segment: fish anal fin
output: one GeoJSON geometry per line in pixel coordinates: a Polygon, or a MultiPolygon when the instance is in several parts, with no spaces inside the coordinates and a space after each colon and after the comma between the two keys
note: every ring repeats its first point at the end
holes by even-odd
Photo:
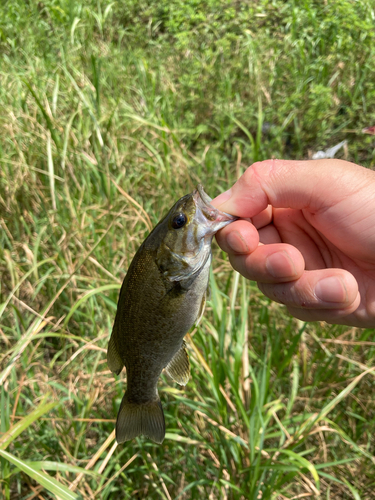
{"type": "Polygon", "coordinates": [[[190,366],[188,354],[186,348],[186,344],[183,340],[183,345],[179,350],[174,356],[165,368],[166,373],[174,380],[179,384],[183,386],[187,384],[190,376],[190,366]]]}
{"type": "Polygon", "coordinates": [[[108,345],[107,354],[107,363],[112,373],[119,374],[123,368],[124,364],[118,352],[114,339],[114,333],[113,331],[108,345]]]}
{"type": "Polygon", "coordinates": [[[163,441],[165,436],[165,423],[163,410],[159,397],[157,400],[140,404],[128,401],[126,392],[125,392],[117,418],[116,427],[116,439],[119,444],[141,435],[144,435],[160,445],[163,441]]]}

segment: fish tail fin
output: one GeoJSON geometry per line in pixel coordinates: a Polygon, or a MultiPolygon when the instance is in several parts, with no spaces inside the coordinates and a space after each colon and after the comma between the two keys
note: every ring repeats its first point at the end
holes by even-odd
{"type": "Polygon", "coordinates": [[[165,424],[164,415],[160,399],[140,404],[128,401],[127,394],[125,392],[117,418],[116,427],[116,441],[120,443],[130,440],[140,435],[144,435],[160,445],[163,441],[165,436],[165,424]]]}

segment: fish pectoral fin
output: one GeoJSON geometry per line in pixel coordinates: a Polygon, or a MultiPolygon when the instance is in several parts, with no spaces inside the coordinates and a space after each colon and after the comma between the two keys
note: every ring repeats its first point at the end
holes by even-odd
{"type": "Polygon", "coordinates": [[[123,368],[124,364],[119,354],[114,341],[114,331],[113,331],[110,339],[107,351],[107,363],[112,373],[119,374],[123,368]]]}
{"type": "Polygon", "coordinates": [[[206,304],[206,299],[207,291],[203,294],[202,300],[197,318],[195,322],[195,326],[199,326],[198,325],[200,322],[204,313],[205,308],[206,304]]]}
{"type": "Polygon", "coordinates": [[[188,354],[186,348],[186,344],[183,340],[183,345],[179,350],[174,356],[165,368],[166,373],[174,380],[179,384],[185,386],[188,382],[190,375],[190,366],[188,354]]]}
{"type": "Polygon", "coordinates": [[[162,407],[159,397],[157,400],[141,404],[129,402],[125,392],[117,418],[116,427],[116,441],[120,443],[130,440],[140,435],[144,435],[160,445],[163,441],[165,436],[165,421],[162,407]]]}

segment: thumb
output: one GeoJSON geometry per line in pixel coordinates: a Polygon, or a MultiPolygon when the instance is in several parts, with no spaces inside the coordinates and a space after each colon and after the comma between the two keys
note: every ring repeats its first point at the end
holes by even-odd
{"type": "Polygon", "coordinates": [[[231,189],[215,198],[212,203],[221,210],[240,217],[253,217],[266,208],[269,204],[276,208],[282,208],[305,209],[312,213],[316,213],[336,205],[360,190],[371,187],[372,191],[375,178],[374,173],[363,167],[341,160],[324,160],[294,161],[284,160],[268,160],[255,163],[248,168],[231,189]]]}

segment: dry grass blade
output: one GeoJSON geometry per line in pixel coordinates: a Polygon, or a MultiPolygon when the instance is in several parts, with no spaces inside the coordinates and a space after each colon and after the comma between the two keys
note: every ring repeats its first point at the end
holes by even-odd
{"type": "Polygon", "coordinates": [[[52,205],[52,210],[56,210],[57,206],[56,205],[55,186],[55,182],[54,167],[52,154],[51,147],[51,136],[49,130],[47,133],[47,151],[48,167],[48,171],[50,186],[52,205]]]}
{"type": "Polygon", "coordinates": [[[127,193],[111,178],[111,181],[116,188],[121,194],[141,211],[145,218],[141,217],[140,216],[141,219],[145,224],[149,232],[150,231],[152,230],[153,226],[149,217],[149,216],[142,206],[127,193]]]}
{"type": "Polygon", "coordinates": [[[104,470],[112,456],[118,445],[117,441],[115,441],[108,453],[106,457],[103,461],[98,470],[98,473],[101,474],[104,470]]]}
{"type": "MultiPolygon", "coordinates": [[[[159,474],[159,478],[162,485],[162,487],[165,493],[168,500],[172,500],[172,497],[171,497],[167,488],[164,481],[163,477],[159,474]]],[[[159,470],[156,464],[149,453],[147,453],[147,456],[150,461],[152,465],[152,466],[156,472],[159,472],[159,470]]]]}
{"type": "MultiPolygon", "coordinates": [[[[113,430],[111,434],[108,437],[103,444],[99,449],[93,456],[88,463],[85,468],[86,470],[90,470],[96,463],[104,451],[105,451],[115,438],[115,430],[113,430]]],[[[76,489],[79,483],[82,479],[84,475],[83,473],[80,473],[74,481],[70,484],[69,489],[73,491],[76,489]]]]}
{"type": "Polygon", "coordinates": [[[130,459],[107,481],[99,490],[95,492],[95,496],[99,495],[102,491],[122,473],[137,457],[139,453],[135,453],[130,459]]]}
{"type": "Polygon", "coordinates": [[[97,342],[108,336],[106,335],[104,336],[99,336],[98,338],[94,339],[90,342],[86,343],[77,350],[72,355],[62,366],[59,370],[59,374],[60,373],[82,352],[86,350],[94,350],[102,352],[106,354],[107,353],[107,349],[101,348],[97,346],[93,345],[97,342]]]}
{"type": "MultiPolygon", "coordinates": [[[[352,364],[357,366],[362,369],[367,370],[368,374],[372,372],[373,368],[368,368],[366,365],[355,360],[353,360],[347,357],[340,354],[335,354],[336,357],[340,359],[344,360],[352,364]]],[[[374,375],[375,377],[375,373],[372,373],[374,375]]]]}
{"type": "Polygon", "coordinates": [[[375,342],[369,341],[349,341],[341,339],[327,339],[319,338],[320,342],[329,343],[340,345],[357,346],[375,346],[375,342]]]}
{"type": "MultiPolygon", "coordinates": [[[[248,444],[241,437],[230,430],[228,429],[224,426],[216,422],[204,413],[198,410],[195,410],[196,413],[201,416],[206,420],[212,425],[220,429],[223,433],[232,438],[233,438],[243,446],[248,449],[248,444]]],[[[261,450],[261,454],[269,459],[269,455],[265,450],[261,450]]],[[[259,451],[258,447],[255,448],[259,451]]]]}

